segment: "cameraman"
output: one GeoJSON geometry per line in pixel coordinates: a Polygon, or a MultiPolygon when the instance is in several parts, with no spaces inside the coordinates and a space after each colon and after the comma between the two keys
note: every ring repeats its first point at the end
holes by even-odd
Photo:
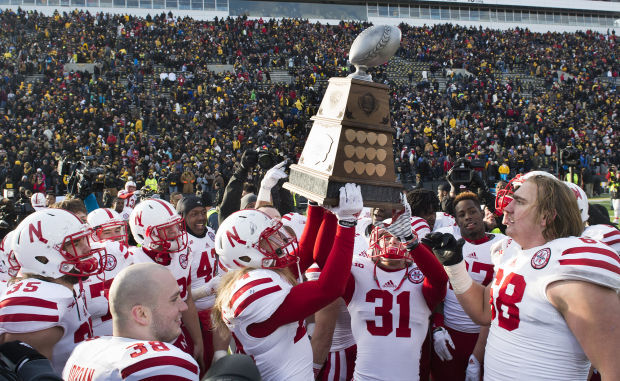
{"type": "Polygon", "coordinates": [[[442,211],[454,216],[454,200],[459,193],[466,191],[471,191],[475,193],[483,204],[493,212],[495,209],[495,198],[480,175],[480,173],[472,168],[471,162],[465,158],[461,158],[456,161],[454,166],[450,170],[447,175],[447,179],[450,185],[450,190],[447,196],[442,199],[441,204],[442,211]]]}

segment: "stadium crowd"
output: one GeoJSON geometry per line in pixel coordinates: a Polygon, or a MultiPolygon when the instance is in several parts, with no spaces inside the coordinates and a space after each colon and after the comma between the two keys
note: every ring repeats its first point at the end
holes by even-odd
{"type": "MultiPolygon", "coordinates": [[[[41,14],[4,11],[1,15],[3,54],[0,61],[3,76],[0,88],[2,179],[15,185],[64,193],[62,178],[54,171],[59,161],[88,159],[105,170],[102,188],[120,189],[130,175],[141,189],[151,172],[165,194],[182,188],[190,194],[198,186],[214,192],[228,180],[244,149],[263,146],[293,160],[300,154],[311,116],[315,114],[329,77],[348,74],[347,49],[366,24],[345,22],[332,26],[297,20],[250,20],[243,18],[200,21],[163,14],[145,18],[71,12],[48,17],[41,14]],[[269,71],[285,69],[294,74],[294,84],[271,83],[269,71]],[[66,72],[63,65],[72,62],[99,63],[93,72],[66,72]],[[208,70],[208,63],[234,64],[234,71],[217,74],[208,70]],[[44,73],[44,81],[27,82],[28,75],[44,73]],[[37,172],[45,179],[37,185],[37,172]],[[180,178],[184,172],[189,179],[185,183],[180,178]]],[[[499,167],[506,163],[509,176],[539,168],[563,171],[556,154],[569,145],[579,150],[586,178],[591,182],[607,174],[610,164],[618,164],[618,98],[615,82],[599,81],[599,76],[618,77],[616,35],[588,32],[569,34],[533,33],[526,30],[496,31],[447,25],[413,28],[402,24],[403,42],[397,56],[430,64],[431,76],[406,86],[389,81],[385,66],[374,70],[375,80],[391,84],[398,169],[404,181],[413,181],[418,173],[423,181],[441,179],[458,157],[480,158],[485,178],[499,179],[499,167]],[[535,88],[516,79],[502,80],[502,72],[519,69],[544,80],[544,86],[535,88]],[[447,78],[446,89],[440,91],[434,74],[447,78]],[[472,76],[454,73],[459,68],[466,69],[472,76]]]]}
{"type": "Polygon", "coordinates": [[[311,200],[303,207],[280,185],[287,176],[285,158],[297,162],[329,77],[348,75],[347,48],[367,24],[346,22],[331,26],[299,20],[254,20],[234,18],[199,21],[166,14],[143,18],[72,11],[48,17],[36,12],[1,12],[0,92],[0,179],[4,190],[17,190],[14,200],[2,200],[0,260],[0,369],[12,371],[24,379],[37,372],[51,379],[77,380],[236,377],[270,380],[432,380],[587,379],[594,373],[606,381],[620,377],[613,347],[620,339],[612,326],[618,314],[620,232],[596,205],[587,203],[604,182],[618,202],[620,144],[617,45],[615,34],[584,33],[542,34],[520,29],[501,31],[446,25],[413,28],[402,24],[403,40],[397,57],[429,65],[419,78],[408,68],[408,83],[393,81],[388,64],[372,70],[374,80],[389,84],[397,177],[408,185],[401,198],[402,210],[363,209],[362,189],[353,183],[341,187],[338,206],[323,206],[311,200]],[[271,81],[274,70],[285,70],[295,79],[290,85],[271,81]],[[505,74],[518,70],[540,81],[540,87],[505,74]],[[65,71],[68,63],[96,63],[92,71],[65,71]],[[231,64],[234,70],[218,73],[208,70],[213,64],[231,64]],[[19,216],[12,226],[7,219],[9,202],[19,216]],[[252,357],[228,357],[229,346],[252,357]],[[423,184],[444,183],[431,191],[423,184]]]}

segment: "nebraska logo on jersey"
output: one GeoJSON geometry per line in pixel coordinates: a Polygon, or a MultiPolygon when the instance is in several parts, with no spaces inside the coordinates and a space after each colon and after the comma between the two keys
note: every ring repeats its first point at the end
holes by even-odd
{"type": "Polygon", "coordinates": [[[408,278],[412,283],[417,284],[422,283],[424,280],[424,276],[422,272],[417,268],[413,268],[408,274],[408,278]]]}
{"type": "Polygon", "coordinates": [[[187,268],[188,264],[188,256],[186,253],[179,255],[179,262],[182,268],[185,269],[187,268]]]}
{"type": "Polygon", "coordinates": [[[106,254],[105,257],[101,257],[101,266],[105,268],[104,269],[105,271],[109,271],[113,270],[116,266],[117,264],[117,260],[114,255],[108,254],[106,254]],[[105,261],[105,262],[102,261],[106,260],[105,261]]]}
{"type": "Polygon", "coordinates": [[[533,256],[531,260],[531,264],[534,269],[541,269],[545,267],[548,263],[550,259],[551,253],[550,249],[549,248],[545,248],[536,252],[533,256]]]}

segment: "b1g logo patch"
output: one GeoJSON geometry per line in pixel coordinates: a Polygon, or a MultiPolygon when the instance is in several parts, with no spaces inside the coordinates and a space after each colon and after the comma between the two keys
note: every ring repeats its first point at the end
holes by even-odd
{"type": "Polygon", "coordinates": [[[534,269],[541,269],[545,267],[548,263],[550,259],[551,253],[550,249],[549,248],[545,248],[536,252],[533,256],[531,260],[531,264],[534,269]]]}
{"type": "Polygon", "coordinates": [[[104,269],[106,271],[112,271],[117,265],[117,260],[114,255],[108,254],[106,254],[102,260],[105,264],[104,269]]]}
{"type": "Polygon", "coordinates": [[[213,242],[215,239],[215,235],[212,231],[208,231],[208,236],[213,242]]]}
{"type": "Polygon", "coordinates": [[[188,264],[188,256],[186,253],[179,255],[179,262],[182,268],[185,269],[187,268],[188,264]]]}
{"type": "Polygon", "coordinates": [[[408,278],[412,283],[417,284],[422,283],[424,280],[424,276],[422,272],[417,268],[413,268],[408,274],[408,278]]]}

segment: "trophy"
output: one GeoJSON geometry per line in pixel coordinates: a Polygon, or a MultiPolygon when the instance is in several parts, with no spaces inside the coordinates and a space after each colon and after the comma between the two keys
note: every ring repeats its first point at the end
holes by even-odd
{"type": "Polygon", "coordinates": [[[392,209],[401,207],[400,194],[403,188],[402,184],[396,181],[392,144],[393,138],[393,129],[390,124],[389,89],[387,85],[372,82],[371,75],[365,72],[368,68],[382,64],[392,57],[400,45],[401,33],[396,26],[380,25],[365,29],[352,44],[349,57],[357,71],[344,78],[331,78],[317,114],[311,118],[313,124],[298,163],[290,166],[289,181],[282,186],[293,192],[326,205],[337,205],[339,201],[339,189],[346,183],[352,182],[360,185],[365,206],[392,209]]]}

